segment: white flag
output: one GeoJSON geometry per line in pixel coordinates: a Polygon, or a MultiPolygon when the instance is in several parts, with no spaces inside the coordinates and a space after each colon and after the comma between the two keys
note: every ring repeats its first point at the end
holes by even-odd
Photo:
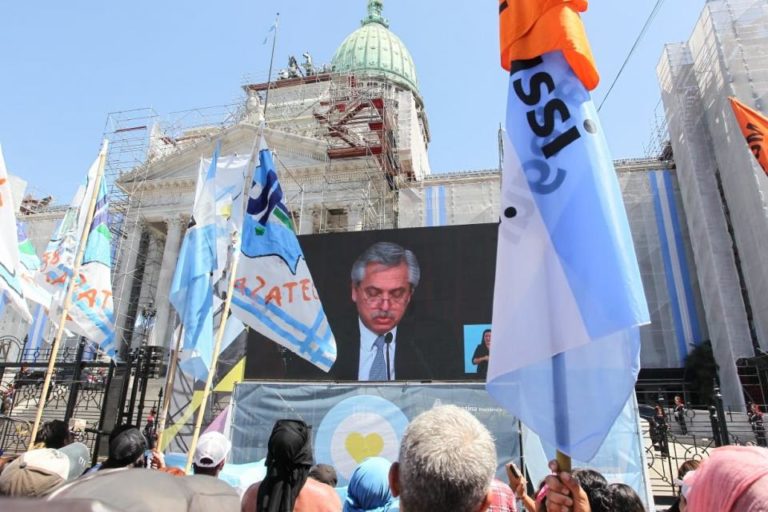
{"type": "Polygon", "coordinates": [[[293,228],[291,218],[285,205],[269,148],[262,147],[259,152],[259,165],[255,171],[242,231],[241,251],[232,302],[233,313],[246,324],[327,372],[336,360],[336,343],[293,228]]]}
{"type": "Polygon", "coordinates": [[[30,322],[32,318],[25,301],[19,271],[20,262],[18,249],[16,219],[16,208],[1,148],[0,149],[0,239],[0,288],[9,302],[26,321],[30,322]]]}

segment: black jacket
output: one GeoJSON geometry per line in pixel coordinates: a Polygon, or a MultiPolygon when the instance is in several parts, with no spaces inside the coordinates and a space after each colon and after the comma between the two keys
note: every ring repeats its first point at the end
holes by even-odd
{"type": "MultiPolygon", "coordinates": [[[[412,321],[404,320],[397,326],[395,358],[393,364],[396,380],[432,380],[436,377],[429,364],[424,349],[425,345],[429,348],[434,342],[431,338],[437,334],[422,326],[412,321]]],[[[337,359],[331,370],[331,377],[337,380],[358,380],[360,345],[359,319],[355,315],[353,323],[347,322],[343,325],[334,325],[333,329],[337,345],[337,359]]]]}

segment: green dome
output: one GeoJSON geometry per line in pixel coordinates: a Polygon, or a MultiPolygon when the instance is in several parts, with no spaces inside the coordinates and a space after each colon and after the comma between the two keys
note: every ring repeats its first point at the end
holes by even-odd
{"type": "Polygon", "coordinates": [[[366,76],[384,76],[401,86],[414,92],[418,92],[418,85],[414,63],[410,53],[401,40],[388,29],[388,21],[381,15],[383,4],[381,0],[368,0],[368,15],[362,22],[362,26],[347,37],[337,50],[332,60],[332,64],[336,72],[353,72],[366,76]]]}

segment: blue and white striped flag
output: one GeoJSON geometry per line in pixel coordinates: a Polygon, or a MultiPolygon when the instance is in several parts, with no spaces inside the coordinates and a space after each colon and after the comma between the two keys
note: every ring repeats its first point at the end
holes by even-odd
{"type": "Polygon", "coordinates": [[[216,233],[216,204],[215,183],[217,164],[221,144],[217,144],[207,173],[199,177],[192,217],[183,241],[170,291],[170,301],[178,313],[184,329],[182,347],[184,351],[192,351],[208,369],[212,361],[213,343],[213,288],[211,276],[217,266],[216,233]]]}
{"type": "Polygon", "coordinates": [[[241,251],[232,303],[233,313],[245,323],[260,333],[294,352],[327,372],[336,360],[336,343],[293,228],[293,224],[283,197],[271,153],[262,140],[259,152],[259,165],[255,170],[242,230],[241,251]]]}
{"type": "Polygon", "coordinates": [[[549,444],[579,460],[591,460],[632,392],[639,369],[640,344],[638,326],[649,322],[649,315],[620,188],[597,114],[589,94],[559,50],[531,60],[514,62],[510,78],[502,179],[501,220],[499,231],[493,317],[493,339],[487,384],[488,393],[549,444]]]}

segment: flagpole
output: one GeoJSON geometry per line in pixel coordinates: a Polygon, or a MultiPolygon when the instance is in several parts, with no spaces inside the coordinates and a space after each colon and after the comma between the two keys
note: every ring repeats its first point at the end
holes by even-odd
{"type": "MultiPolygon", "coordinates": [[[[218,330],[211,363],[202,400],[198,414],[192,440],[189,447],[188,456],[185,471],[190,471],[199,436],[205,409],[212,384],[218,360],[221,345],[231,304],[236,278],[236,272],[239,261],[239,246],[238,241],[239,235],[237,231],[233,236],[232,246],[233,254],[230,271],[227,292],[221,317],[220,325],[218,330]]],[[[262,121],[259,126],[252,150],[249,165],[251,169],[259,151],[259,144],[264,136],[265,121],[262,121]]],[[[247,214],[247,207],[250,187],[254,175],[249,171],[244,183],[243,206],[244,215],[247,214]]]]}
{"type": "MultiPolygon", "coordinates": [[[[565,353],[558,353],[553,358],[552,366],[553,374],[553,386],[555,406],[554,410],[555,430],[556,439],[559,446],[570,446],[568,402],[568,391],[565,379],[566,370],[565,353]]],[[[556,450],[556,459],[560,471],[571,472],[571,457],[558,449],[556,450]]]]}
{"type": "Polygon", "coordinates": [[[170,364],[164,388],[164,398],[161,412],[158,418],[157,434],[158,442],[161,452],[164,447],[162,440],[163,433],[165,429],[166,421],[169,410],[175,377],[178,365],[178,357],[183,337],[184,328],[183,324],[180,324],[179,332],[177,336],[174,348],[171,353],[170,364]]]}
{"type": "Polygon", "coordinates": [[[274,56],[279,26],[279,11],[276,15],[275,26],[273,40],[268,76],[268,84],[265,96],[265,100],[263,112],[264,118],[266,120],[267,109],[269,98],[269,94],[272,82],[272,75],[274,56]]]}
{"type": "Polygon", "coordinates": [[[70,276],[55,336],[53,341],[48,365],[30,437],[28,448],[32,449],[39,429],[45,404],[53,373],[60,344],[65,328],[65,324],[72,301],[72,295],[77,285],[77,279],[84,254],[99,192],[100,183],[103,178],[108,142],[105,138],[99,156],[99,161],[92,194],[79,244],[72,271],[72,276],[70,276]]]}
{"type": "Polygon", "coordinates": [[[211,365],[209,369],[207,379],[197,417],[192,439],[189,448],[185,470],[188,474],[191,469],[195,450],[198,441],[208,399],[210,394],[217,365],[222,342],[230,309],[236,278],[236,272],[239,259],[239,247],[238,240],[239,236],[236,232],[233,237],[232,250],[233,256],[229,271],[229,279],[226,298],[213,350],[211,365]]]}

